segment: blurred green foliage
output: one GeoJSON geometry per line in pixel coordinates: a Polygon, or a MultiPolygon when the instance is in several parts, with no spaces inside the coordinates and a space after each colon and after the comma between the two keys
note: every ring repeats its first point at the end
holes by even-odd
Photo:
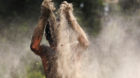
{"type": "Polygon", "coordinates": [[[135,12],[137,8],[140,8],[140,0],[120,0],[120,3],[119,1],[121,8],[122,6],[122,11],[125,12],[132,12],[133,14],[134,10],[135,12]]]}
{"type": "Polygon", "coordinates": [[[39,6],[37,5],[40,5],[41,1],[37,0],[0,0],[0,14],[4,15],[5,16],[14,15],[12,14],[16,15],[17,13],[17,15],[24,14],[28,12],[29,13],[28,11],[32,12],[33,11],[34,12],[38,9],[35,9],[39,6]]]}
{"type": "Polygon", "coordinates": [[[29,78],[45,78],[44,72],[43,71],[43,67],[41,62],[33,62],[32,64],[28,65],[26,71],[27,69],[27,73],[26,77],[29,78]]]}
{"type": "MultiPolygon", "coordinates": [[[[81,24],[83,26],[88,29],[86,30],[92,34],[93,33],[95,34],[98,30],[99,32],[100,26],[99,27],[100,23],[100,17],[101,19],[100,10],[101,12],[103,5],[102,7],[103,1],[101,0],[67,0],[68,2],[73,3],[75,10],[75,14],[78,18],[78,20],[81,24]]],[[[39,16],[40,10],[40,5],[42,1],[43,0],[0,0],[0,18],[1,16],[5,18],[11,16],[16,16],[16,17],[20,16],[27,17],[27,19],[33,18],[34,17],[39,16]]],[[[57,7],[59,7],[59,5],[65,0],[53,0],[56,4],[57,7]]]]}

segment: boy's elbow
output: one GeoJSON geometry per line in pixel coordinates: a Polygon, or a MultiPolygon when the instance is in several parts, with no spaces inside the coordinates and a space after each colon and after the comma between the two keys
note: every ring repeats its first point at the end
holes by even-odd
{"type": "Polygon", "coordinates": [[[89,47],[89,43],[88,39],[86,39],[83,37],[79,37],[79,39],[78,39],[81,46],[83,46],[83,48],[87,49],[89,47]]]}
{"type": "Polygon", "coordinates": [[[31,43],[30,48],[33,52],[38,52],[39,49],[35,46],[32,44],[31,43]]]}
{"type": "Polygon", "coordinates": [[[89,41],[86,41],[83,45],[83,46],[86,50],[89,46],[89,41]]]}

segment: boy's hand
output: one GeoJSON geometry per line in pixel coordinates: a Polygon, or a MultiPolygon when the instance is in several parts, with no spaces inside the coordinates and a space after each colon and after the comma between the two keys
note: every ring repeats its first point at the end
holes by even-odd
{"type": "Polygon", "coordinates": [[[50,10],[53,11],[55,10],[54,3],[53,4],[52,0],[45,0],[42,2],[42,6],[45,7],[45,8],[50,10]]]}
{"type": "Polygon", "coordinates": [[[66,13],[70,12],[68,11],[73,11],[73,7],[72,4],[68,3],[65,1],[61,4],[61,6],[60,10],[66,13]]]}

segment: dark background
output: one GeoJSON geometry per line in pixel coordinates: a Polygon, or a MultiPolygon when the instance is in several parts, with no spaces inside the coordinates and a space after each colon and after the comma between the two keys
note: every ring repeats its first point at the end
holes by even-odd
{"type": "MultiPolygon", "coordinates": [[[[12,17],[11,21],[12,19],[13,21],[13,17],[17,16],[18,17],[23,17],[27,19],[32,19],[30,18],[34,19],[35,17],[35,19],[39,16],[40,10],[40,5],[42,1],[43,0],[1,0],[0,3],[0,14],[1,18],[7,19],[11,19],[9,18],[12,17]]],[[[98,31],[99,27],[95,27],[94,24],[99,25],[99,20],[101,16],[99,13],[101,10],[103,6],[102,3],[104,2],[101,0],[94,0],[96,1],[88,0],[67,0],[68,2],[73,3],[75,9],[75,13],[77,17],[80,17],[79,21],[83,21],[85,22],[81,24],[83,24],[88,26],[89,24],[91,28],[88,29],[92,29],[96,28],[98,31]],[[87,21],[84,21],[85,19],[87,21]],[[94,19],[95,18],[97,19],[94,19]]],[[[54,3],[55,1],[57,7],[59,7],[59,5],[65,0],[54,0],[54,3]]],[[[91,31],[93,30],[88,30],[91,31]]]]}
{"type": "MultiPolygon", "coordinates": [[[[104,5],[103,4],[104,0],[93,0],[95,1],[91,0],[67,0],[68,2],[73,3],[75,10],[75,12],[74,10],[76,16],[79,17],[78,21],[82,21],[83,26],[88,26],[85,28],[88,28],[88,31],[93,34],[96,34],[100,29],[99,24],[100,26],[100,18],[102,17],[103,9],[104,5]],[[95,32],[92,31],[94,30],[95,32]]],[[[43,0],[0,0],[0,17],[3,19],[7,19],[5,20],[9,19],[9,21],[16,19],[14,18],[17,17],[24,17],[26,19],[37,19],[35,18],[39,17],[40,9],[40,5],[42,1],[43,0]]],[[[119,2],[120,8],[121,6],[122,11],[127,12],[128,10],[132,10],[133,11],[140,6],[139,4],[140,2],[139,0],[120,0],[119,2]]],[[[59,7],[59,5],[65,0],[53,0],[56,4],[57,7],[59,7]]]]}

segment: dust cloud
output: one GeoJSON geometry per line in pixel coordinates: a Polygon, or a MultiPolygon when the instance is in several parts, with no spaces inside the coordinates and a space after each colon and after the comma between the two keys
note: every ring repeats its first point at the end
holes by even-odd
{"type": "Polygon", "coordinates": [[[25,20],[21,18],[14,18],[16,19],[12,19],[14,20],[9,22],[10,23],[5,23],[1,21],[0,23],[2,28],[0,28],[0,78],[28,78],[26,77],[27,73],[27,67],[33,64],[32,63],[32,62],[36,62],[37,60],[37,62],[41,61],[39,57],[37,56],[32,52],[31,51],[29,46],[30,44],[30,40],[33,29],[33,25],[34,26],[37,24],[33,22],[31,23],[28,22],[30,21],[25,21],[25,20]],[[20,20],[22,19],[22,21],[20,20]]]}
{"type": "Polygon", "coordinates": [[[140,61],[139,63],[140,55],[140,40],[140,30],[139,32],[140,26],[139,27],[140,23],[139,22],[140,20],[138,12],[133,15],[127,15],[119,13],[115,13],[117,14],[112,14],[104,17],[102,20],[102,29],[100,33],[97,37],[93,38],[90,38],[91,43],[90,46],[87,51],[82,53],[82,56],[80,60],[75,60],[75,52],[71,52],[68,50],[69,51],[65,50],[70,48],[64,48],[65,52],[62,52],[58,59],[58,64],[59,74],[62,75],[62,78],[140,78],[140,61]]]}
{"type": "MultiPolygon", "coordinates": [[[[102,29],[99,35],[95,37],[90,37],[90,45],[87,51],[83,52],[81,57],[82,58],[77,61],[73,59],[69,62],[70,59],[76,54],[73,52],[66,52],[69,54],[62,53],[60,57],[59,61],[65,65],[65,67],[62,66],[61,68],[66,68],[62,70],[58,66],[59,71],[63,71],[59,73],[62,75],[62,78],[140,78],[140,60],[139,62],[140,56],[140,25],[139,20],[140,22],[140,17],[139,12],[132,15],[125,15],[121,14],[109,15],[108,17],[104,17],[102,21],[102,29]],[[64,57],[62,56],[65,55],[64,57]]],[[[15,27],[13,27],[12,23],[9,28],[5,28],[1,29],[0,34],[1,39],[0,40],[0,78],[26,78],[26,68],[25,70],[26,65],[30,64],[31,61],[37,60],[41,61],[39,60],[41,59],[31,52],[29,47],[30,43],[30,40],[32,33],[31,34],[33,27],[25,28],[20,29],[17,24],[15,31],[15,27]],[[20,77],[15,77],[16,75],[20,75],[20,77]],[[21,30],[25,29],[26,33],[21,30]]],[[[34,26],[36,25],[35,23],[34,26]]]]}

